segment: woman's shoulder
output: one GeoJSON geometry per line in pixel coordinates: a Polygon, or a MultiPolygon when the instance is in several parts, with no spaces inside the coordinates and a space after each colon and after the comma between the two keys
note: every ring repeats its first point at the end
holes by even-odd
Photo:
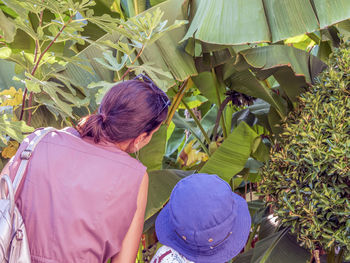
{"type": "Polygon", "coordinates": [[[142,172],[146,172],[146,167],[139,161],[132,157],[127,153],[121,150],[111,143],[94,143],[92,139],[87,137],[81,138],[78,131],[72,127],[68,127],[58,131],[59,133],[67,135],[70,141],[70,145],[74,145],[76,142],[76,147],[80,151],[87,151],[91,153],[91,155],[95,155],[101,157],[107,161],[109,160],[113,162],[128,166],[133,170],[141,170],[142,172]]]}
{"type": "Polygon", "coordinates": [[[151,261],[151,263],[195,263],[193,262],[188,260],[183,256],[175,250],[170,247],[164,245],[159,248],[154,256],[151,261]]]}
{"type": "MultiPolygon", "coordinates": [[[[72,127],[68,127],[56,130],[50,134],[46,135],[41,141],[53,147],[45,147],[41,150],[50,151],[51,154],[60,154],[60,158],[67,158],[71,159],[73,155],[76,161],[80,156],[87,161],[97,163],[101,166],[109,165],[120,168],[124,167],[122,170],[126,169],[131,171],[135,171],[135,173],[140,174],[141,179],[146,171],[146,167],[139,161],[133,158],[128,154],[122,151],[113,145],[107,145],[97,144],[90,140],[85,138],[81,138],[79,132],[72,127]],[[62,152],[68,153],[63,155],[62,152]]],[[[23,151],[32,139],[36,136],[36,132],[28,135],[22,142],[19,150],[23,151]]]]}

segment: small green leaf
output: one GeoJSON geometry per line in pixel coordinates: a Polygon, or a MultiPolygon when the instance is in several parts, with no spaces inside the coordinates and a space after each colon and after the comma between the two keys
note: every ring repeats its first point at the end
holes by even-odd
{"type": "Polygon", "coordinates": [[[12,53],[12,50],[10,48],[6,47],[2,47],[1,49],[0,47],[0,59],[6,59],[10,57],[12,53]]]}
{"type": "Polygon", "coordinates": [[[7,135],[19,142],[21,142],[24,138],[23,132],[24,133],[29,133],[34,131],[34,128],[29,126],[23,121],[12,121],[9,115],[5,114],[1,114],[3,115],[0,115],[0,133],[3,135],[7,135]]]}

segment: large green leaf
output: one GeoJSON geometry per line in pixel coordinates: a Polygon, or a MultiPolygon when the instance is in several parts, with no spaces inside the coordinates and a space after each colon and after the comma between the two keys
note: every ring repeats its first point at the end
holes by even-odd
{"type": "Polygon", "coordinates": [[[191,24],[183,40],[193,38],[208,43],[223,45],[239,45],[248,43],[275,42],[299,35],[316,31],[333,24],[350,18],[350,1],[344,0],[335,1],[333,0],[313,0],[315,9],[309,0],[290,0],[286,1],[274,0],[233,0],[229,1],[223,0],[195,0],[191,2],[191,14],[194,14],[191,24]],[[319,26],[318,18],[321,21],[319,26]]]}
{"type": "Polygon", "coordinates": [[[167,141],[167,146],[166,153],[165,155],[169,157],[172,154],[178,149],[185,139],[185,129],[175,127],[175,128],[169,139],[167,141]]]}
{"type": "Polygon", "coordinates": [[[311,4],[309,0],[290,0],[286,1],[274,0],[263,0],[266,12],[266,16],[270,27],[272,42],[275,42],[286,39],[290,37],[312,32],[319,28],[317,18],[314,12],[311,4]]]}
{"type": "MultiPolygon", "coordinates": [[[[236,62],[239,68],[243,68],[248,65],[250,69],[254,71],[258,79],[264,80],[270,76],[273,75],[290,100],[294,102],[303,89],[312,84],[317,75],[326,68],[326,65],[319,59],[304,51],[292,47],[281,45],[272,45],[244,50],[240,52],[236,62]]],[[[280,114],[282,108],[277,103],[275,99],[276,95],[271,94],[270,98],[257,91],[255,96],[263,99],[268,102],[277,109],[280,114]]],[[[253,81],[252,78],[246,78],[250,83],[253,81]]],[[[256,85],[256,90],[258,90],[258,86],[256,85]]],[[[246,94],[254,96],[254,94],[246,94]]]]}
{"type": "Polygon", "coordinates": [[[245,165],[247,160],[253,151],[253,147],[254,143],[259,136],[253,131],[249,125],[242,121],[233,132],[229,135],[218,149],[214,153],[210,158],[208,162],[203,167],[200,172],[216,174],[225,180],[229,182],[231,178],[243,169],[245,165]]]}
{"type": "Polygon", "coordinates": [[[159,129],[153,136],[149,144],[142,148],[139,153],[139,158],[142,163],[146,166],[148,171],[156,170],[160,170],[162,168],[162,164],[163,156],[165,155],[165,151],[167,132],[167,127],[166,125],[162,125],[159,129]]]}
{"type": "Polygon", "coordinates": [[[150,0],[150,5],[153,6],[154,6],[163,2],[167,0],[150,0]]]}
{"type": "Polygon", "coordinates": [[[330,25],[337,23],[344,20],[349,19],[350,15],[350,10],[349,1],[347,0],[312,0],[315,6],[320,24],[321,29],[325,28],[330,25]]]}
{"type": "Polygon", "coordinates": [[[175,112],[174,116],[173,117],[173,121],[176,127],[182,129],[188,129],[191,133],[197,140],[200,144],[203,150],[208,153],[208,150],[203,141],[204,136],[201,133],[194,121],[195,120],[190,119],[186,119],[181,117],[178,112],[175,112]]]}
{"type": "Polygon", "coordinates": [[[309,262],[310,258],[310,253],[306,250],[300,247],[297,243],[294,237],[288,233],[288,229],[284,229],[267,237],[263,239],[258,241],[255,245],[255,247],[247,252],[240,255],[235,259],[234,263],[244,263],[248,262],[253,263],[302,263],[309,262]]]}
{"type": "Polygon", "coordinates": [[[264,6],[261,0],[252,0],[248,1],[244,0],[233,0],[229,1],[223,0],[218,0],[214,1],[210,0],[196,0],[193,4],[197,7],[195,15],[187,32],[183,39],[184,40],[193,37],[204,42],[216,44],[236,45],[255,42],[266,42],[270,41],[268,24],[265,17],[264,6]]]}
{"type": "Polygon", "coordinates": [[[147,205],[146,209],[145,220],[149,219],[151,217],[162,209],[162,208],[169,199],[172,190],[178,181],[193,173],[190,171],[174,170],[168,169],[170,170],[157,170],[149,172],[149,187],[147,205]]]}
{"type": "Polygon", "coordinates": [[[286,103],[282,97],[278,95],[265,85],[260,83],[256,78],[251,72],[250,70],[243,70],[245,71],[238,72],[238,71],[231,75],[229,82],[230,88],[237,91],[248,95],[253,97],[260,98],[264,100],[276,108],[281,117],[284,117],[287,113],[287,107],[286,103]]]}
{"type": "MultiPolygon", "coordinates": [[[[167,33],[154,43],[147,46],[141,56],[141,58],[144,63],[150,62],[160,68],[164,71],[170,71],[176,80],[182,81],[189,77],[197,74],[193,58],[184,51],[184,47],[178,44],[178,43],[184,35],[186,30],[186,26],[182,26],[167,33]]],[[[167,19],[169,25],[173,24],[177,20],[183,20],[188,17],[183,12],[183,5],[182,1],[174,0],[170,0],[160,4],[155,7],[148,10],[145,12],[150,12],[156,8],[160,8],[164,13],[163,19],[167,19]]]]}
{"type": "Polygon", "coordinates": [[[324,70],[324,63],[318,59],[306,52],[289,46],[281,45],[271,45],[262,47],[247,49],[240,52],[240,53],[244,58],[247,63],[254,69],[267,70],[276,69],[277,67],[286,66],[290,67],[296,75],[301,75],[305,76],[306,82],[311,84],[313,79],[321,70],[316,70],[320,68],[324,70]]]}
{"type": "Polygon", "coordinates": [[[200,91],[210,102],[214,104],[219,105],[218,96],[219,94],[220,101],[221,103],[224,99],[225,95],[225,88],[224,86],[219,84],[217,81],[215,73],[211,72],[201,72],[196,76],[192,77],[193,82],[200,91]],[[218,90],[218,95],[217,93],[218,90]]]}

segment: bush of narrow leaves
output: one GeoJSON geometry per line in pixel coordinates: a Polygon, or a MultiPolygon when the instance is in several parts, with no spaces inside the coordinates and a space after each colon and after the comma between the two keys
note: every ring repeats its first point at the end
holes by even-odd
{"type": "Polygon", "coordinates": [[[342,43],[339,49],[335,50],[331,56],[326,70],[318,77],[317,84],[301,95],[297,111],[291,113],[283,124],[284,132],[279,143],[272,150],[271,160],[263,169],[262,173],[264,181],[261,187],[261,191],[268,196],[275,213],[283,225],[291,228],[291,231],[297,235],[298,239],[303,246],[311,250],[322,249],[328,252],[340,249],[341,253],[349,253],[350,249],[350,43],[342,43]]]}

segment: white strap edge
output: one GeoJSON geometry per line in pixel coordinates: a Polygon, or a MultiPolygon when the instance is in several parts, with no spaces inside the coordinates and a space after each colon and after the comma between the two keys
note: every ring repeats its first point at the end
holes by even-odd
{"type": "Polygon", "coordinates": [[[48,127],[41,130],[35,132],[36,136],[31,140],[27,147],[21,154],[21,156],[23,152],[27,152],[29,154],[28,159],[22,159],[21,157],[21,162],[13,182],[14,192],[16,194],[18,188],[22,180],[30,158],[29,158],[31,154],[37,145],[41,140],[44,137],[49,133],[55,131],[56,131],[56,129],[51,127],[48,127]]]}

